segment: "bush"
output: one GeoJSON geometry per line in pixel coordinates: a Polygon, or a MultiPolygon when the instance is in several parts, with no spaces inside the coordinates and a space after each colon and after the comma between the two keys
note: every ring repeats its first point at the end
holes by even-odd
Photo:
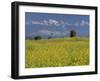
{"type": "Polygon", "coordinates": [[[48,39],[51,39],[53,37],[48,37],[48,39]]]}
{"type": "Polygon", "coordinates": [[[39,40],[43,38],[41,36],[37,36],[33,38],[36,40],[39,40]]]}

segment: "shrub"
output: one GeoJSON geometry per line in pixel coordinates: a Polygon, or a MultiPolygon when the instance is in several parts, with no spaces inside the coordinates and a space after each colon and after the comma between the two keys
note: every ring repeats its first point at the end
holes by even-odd
{"type": "Polygon", "coordinates": [[[43,38],[41,36],[37,36],[33,38],[36,40],[39,40],[43,38]]]}
{"type": "Polygon", "coordinates": [[[48,39],[51,39],[53,37],[48,37],[48,39]]]}

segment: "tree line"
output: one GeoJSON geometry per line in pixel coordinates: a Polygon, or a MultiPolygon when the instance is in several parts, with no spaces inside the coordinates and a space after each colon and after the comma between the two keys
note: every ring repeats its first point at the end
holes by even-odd
{"type": "MultiPolygon", "coordinates": [[[[76,31],[75,30],[71,30],[70,33],[70,37],[76,37],[76,31]]],[[[36,36],[35,35],[34,40],[41,40],[43,38],[40,36],[36,36]]],[[[53,37],[50,36],[46,39],[51,39],[53,37]]]]}

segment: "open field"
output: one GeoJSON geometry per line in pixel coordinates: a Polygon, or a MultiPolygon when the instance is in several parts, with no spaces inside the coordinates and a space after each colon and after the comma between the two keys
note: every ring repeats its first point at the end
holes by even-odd
{"type": "Polygon", "coordinates": [[[44,39],[38,40],[28,40],[28,38],[25,42],[26,47],[25,62],[25,67],[28,68],[32,68],[47,67],[54,67],[69,66],[77,66],[88,65],[89,63],[89,39],[87,38],[53,38],[51,39],[46,39],[42,40],[44,39]]]}

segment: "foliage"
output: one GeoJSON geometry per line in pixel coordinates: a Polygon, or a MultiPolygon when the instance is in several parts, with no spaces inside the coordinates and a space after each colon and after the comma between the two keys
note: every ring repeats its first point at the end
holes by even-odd
{"type": "Polygon", "coordinates": [[[48,37],[48,39],[51,39],[53,37],[48,37]]]}
{"type": "Polygon", "coordinates": [[[76,33],[75,30],[71,30],[70,33],[70,37],[76,37],[76,33]]]}
{"type": "Polygon", "coordinates": [[[36,40],[39,40],[43,38],[41,36],[37,36],[33,38],[36,40]]]}

